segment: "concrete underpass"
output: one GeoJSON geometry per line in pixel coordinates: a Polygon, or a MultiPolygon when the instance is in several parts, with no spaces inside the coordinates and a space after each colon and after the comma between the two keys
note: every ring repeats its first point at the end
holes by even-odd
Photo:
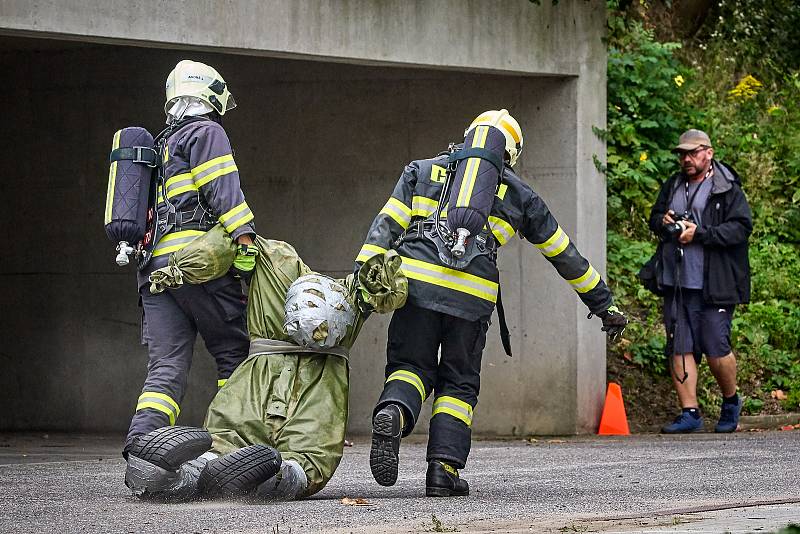
{"type": "MultiPolygon", "coordinates": [[[[397,49],[403,60],[358,49],[359,58],[345,59],[348,45],[328,57],[291,53],[302,48],[291,39],[282,51],[232,46],[237,36],[222,33],[214,44],[169,44],[157,34],[131,37],[112,24],[97,22],[114,15],[79,1],[67,12],[58,2],[32,6],[10,2],[0,20],[0,63],[3,67],[6,128],[0,150],[5,169],[0,189],[4,201],[0,285],[4,312],[1,324],[0,370],[2,374],[0,430],[68,430],[121,432],[126,428],[146,371],[146,348],[139,344],[139,320],[134,269],[116,267],[114,246],[103,233],[108,153],[115,130],[136,124],[157,133],[163,125],[164,78],[179,59],[208,62],[223,74],[240,106],[224,118],[259,234],[291,242],[311,267],[340,277],[349,272],[371,221],[387,199],[403,167],[409,160],[430,157],[461,138],[465,126],[482,110],[506,107],[520,121],[525,135],[525,149],[516,170],[546,200],[562,226],[598,270],[604,271],[605,185],[590,160],[603,149],[590,127],[604,122],[604,65],[585,58],[604,58],[597,43],[582,34],[572,48],[553,52],[552,43],[530,55],[514,49],[512,58],[498,55],[493,47],[474,52],[473,63],[443,64],[439,45],[397,49]]],[[[575,294],[529,243],[516,238],[500,252],[501,283],[515,351],[514,359],[503,355],[495,318],[484,355],[481,401],[475,416],[475,431],[484,434],[570,433],[591,431],[597,423],[605,386],[604,343],[597,320],[589,322],[575,294]]],[[[364,330],[351,356],[351,433],[367,431],[372,406],[382,385],[387,317],[375,316],[364,330]]],[[[179,423],[198,424],[217,384],[211,359],[199,341],[179,423]]],[[[530,23],[541,31],[539,42],[568,38],[575,24],[596,28],[597,11],[587,7],[566,7],[560,12],[548,5],[530,23]],[[544,25],[557,24],[559,34],[548,35],[544,25]]],[[[525,1],[514,9],[529,10],[525,1]]]]}

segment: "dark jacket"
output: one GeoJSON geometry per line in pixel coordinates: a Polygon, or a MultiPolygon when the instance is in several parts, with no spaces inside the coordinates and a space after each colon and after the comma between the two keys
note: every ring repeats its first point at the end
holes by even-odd
{"type": "MultiPolygon", "coordinates": [[[[581,254],[552,215],[542,198],[515,174],[510,167],[505,167],[500,185],[494,199],[486,230],[500,247],[508,242],[518,233],[533,244],[555,268],[558,274],[567,281],[590,311],[596,314],[608,309],[613,303],[611,292],[599,274],[581,254]]],[[[403,270],[409,280],[409,301],[419,307],[459,317],[469,321],[488,318],[494,309],[499,289],[499,273],[495,260],[480,255],[461,271],[443,266],[433,240],[427,239],[405,240],[396,247],[403,260],[403,270]]],[[[446,154],[430,159],[413,161],[406,166],[389,200],[374,220],[356,261],[362,263],[371,257],[394,247],[399,236],[417,221],[436,218],[439,197],[445,180],[448,159],[446,154]]]]}
{"type": "Polygon", "coordinates": [[[241,188],[238,170],[228,136],[222,126],[213,120],[195,120],[178,127],[168,138],[163,156],[164,184],[158,190],[157,207],[161,221],[167,217],[169,202],[180,215],[184,228],[173,228],[155,244],[151,261],[139,271],[139,285],[147,285],[150,272],[167,265],[170,254],[179,250],[209,229],[217,219],[234,240],[245,233],[255,237],[254,216],[247,203],[241,188]],[[204,228],[198,228],[199,224],[209,221],[209,214],[215,218],[204,228]]]}
{"type": "MultiPolygon", "coordinates": [[[[706,303],[714,305],[730,305],[750,302],[750,272],[748,252],[748,238],[752,231],[752,216],[750,208],[741,187],[741,182],[737,173],[724,163],[715,160],[712,190],[703,213],[702,224],[696,230],[693,241],[704,246],[704,257],[703,297],[706,303]]],[[[651,211],[649,224],[650,228],[660,239],[658,254],[663,248],[662,218],[669,208],[676,186],[676,180],[683,180],[682,173],[676,173],[665,182],[651,211]]],[[[657,268],[658,282],[663,286],[663,269],[657,268]]]]}

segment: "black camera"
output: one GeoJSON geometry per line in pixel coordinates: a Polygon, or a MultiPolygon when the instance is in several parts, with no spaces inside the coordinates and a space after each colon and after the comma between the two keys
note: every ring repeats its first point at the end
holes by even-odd
{"type": "Polygon", "coordinates": [[[673,212],[672,217],[675,222],[666,224],[663,225],[663,232],[665,236],[670,239],[677,239],[686,228],[684,221],[694,222],[692,215],[687,213],[681,214],[674,214],[673,212]]]}

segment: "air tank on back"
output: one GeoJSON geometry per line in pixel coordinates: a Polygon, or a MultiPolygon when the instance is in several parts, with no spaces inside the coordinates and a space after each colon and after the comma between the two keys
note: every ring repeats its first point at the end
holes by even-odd
{"type": "Polygon", "coordinates": [[[466,244],[470,237],[478,235],[486,226],[501,176],[506,141],[503,133],[497,128],[487,125],[479,125],[468,132],[464,142],[464,155],[483,153],[485,157],[487,151],[494,157],[490,159],[476,155],[459,161],[449,193],[447,213],[447,226],[456,239],[451,251],[455,259],[464,256],[466,244]]]}
{"type": "Polygon", "coordinates": [[[152,176],[157,160],[157,154],[153,147],[153,137],[146,129],[139,127],[128,127],[115,132],[112,146],[104,222],[106,234],[113,242],[118,243],[116,261],[118,265],[126,265],[130,262],[128,256],[135,251],[133,247],[143,239],[147,229],[147,215],[153,180],[152,176]]]}

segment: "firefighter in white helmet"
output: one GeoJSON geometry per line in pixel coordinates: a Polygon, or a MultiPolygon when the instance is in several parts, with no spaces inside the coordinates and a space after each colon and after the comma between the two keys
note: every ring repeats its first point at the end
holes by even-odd
{"type": "Polygon", "coordinates": [[[216,360],[218,383],[221,387],[237,366],[247,357],[249,344],[245,313],[246,301],[239,278],[246,278],[255,266],[256,249],[252,246],[255,233],[254,216],[241,189],[239,173],[228,137],[221,124],[221,118],[236,105],[224,79],[214,68],[199,62],[184,60],[178,63],[167,78],[165,110],[168,127],[155,139],[160,161],[152,203],[152,217],[144,241],[145,251],[139,264],[138,281],[143,313],[142,337],[149,350],[148,374],[137,403],[122,454],[127,458],[137,438],[157,428],[175,424],[186,388],[196,335],[200,333],[208,350],[216,360]],[[231,274],[201,285],[184,284],[181,288],[157,294],[150,294],[148,279],[150,272],[167,265],[169,254],[182,248],[219,222],[239,246],[231,274]]]}
{"type": "MultiPolygon", "coordinates": [[[[473,413],[478,400],[481,360],[490,316],[497,303],[505,349],[510,355],[510,345],[502,311],[496,253],[518,233],[533,244],[566,280],[591,312],[601,317],[604,331],[614,338],[619,335],[628,321],[614,305],[610,290],[590,263],[582,256],[547,208],[543,200],[512,171],[524,146],[520,125],[505,109],[482,112],[465,130],[471,146],[457,147],[434,158],[413,161],[406,166],[388,201],[374,220],[355,262],[360,263],[393,247],[403,258],[402,268],[410,283],[407,305],[395,311],[389,326],[384,388],[374,410],[370,466],[374,477],[380,485],[393,485],[398,475],[398,452],[401,438],[413,430],[426,397],[434,396],[427,451],[426,495],[431,496],[468,495],[468,483],[460,478],[458,470],[465,467],[470,448],[473,413]],[[462,190],[472,195],[480,168],[496,166],[490,194],[484,196],[488,217],[481,233],[473,237],[479,244],[466,266],[447,265],[446,249],[436,243],[437,226],[446,224],[446,207],[438,204],[449,201],[442,192],[451,176],[459,173],[452,163],[467,159],[467,173],[472,168],[469,185],[462,190]],[[488,153],[484,142],[492,136],[503,160],[488,153]]],[[[462,199],[449,204],[451,215],[462,199]]]]}

